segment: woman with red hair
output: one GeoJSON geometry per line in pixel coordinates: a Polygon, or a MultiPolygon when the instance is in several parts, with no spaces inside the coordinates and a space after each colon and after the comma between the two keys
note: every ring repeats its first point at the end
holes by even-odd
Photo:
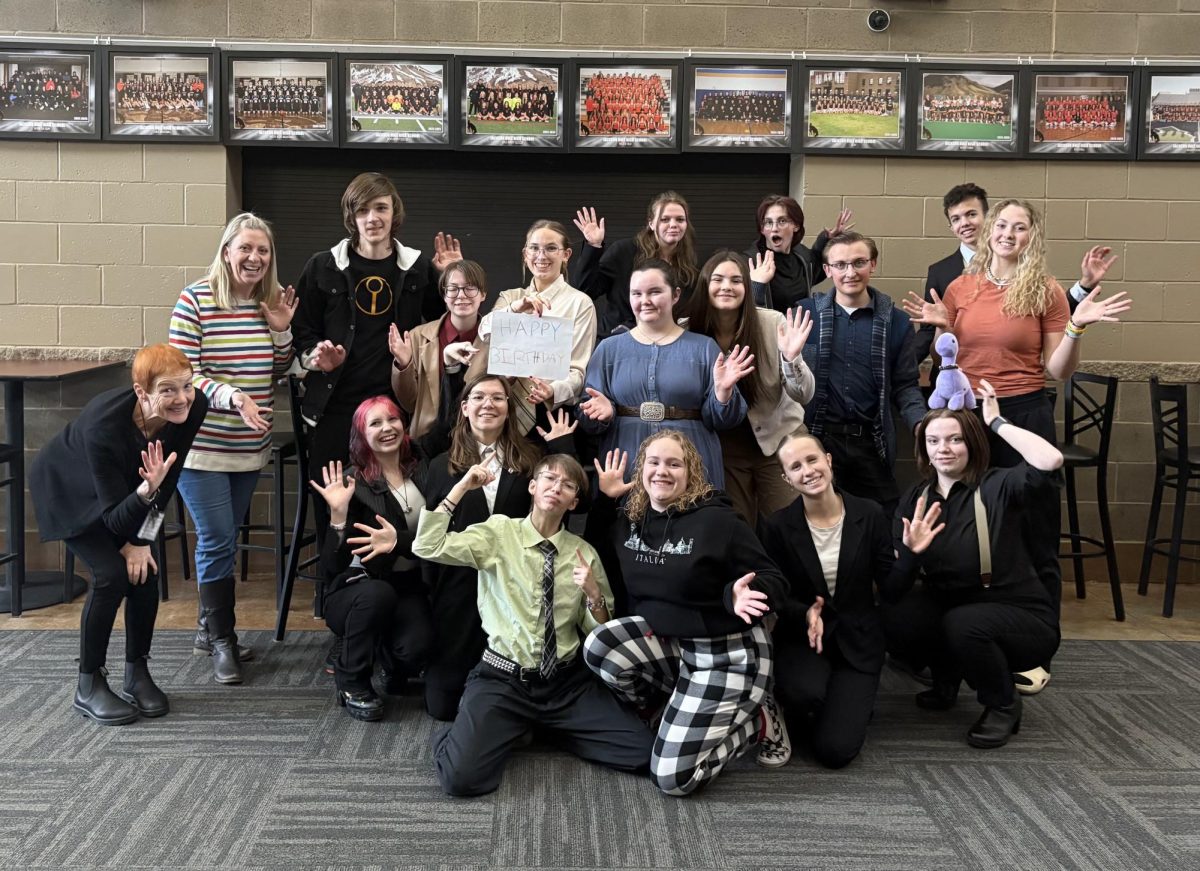
{"type": "Polygon", "coordinates": [[[377,650],[385,676],[385,691],[399,691],[408,677],[422,670],[433,638],[429,596],[411,548],[419,513],[425,502],[421,484],[424,479],[396,402],[383,395],[363,400],[352,416],[349,451],[354,473],[348,474],[338,460],[322,469],[323,485],[311,482],[328,504],[332,521],[321,551],[321,568],[325,577],[324,612],[327,624],[342,641],[334,663],[338,702],[352,718],[373,722],[383,717],[383,703],[371,684],[377,650]]]}

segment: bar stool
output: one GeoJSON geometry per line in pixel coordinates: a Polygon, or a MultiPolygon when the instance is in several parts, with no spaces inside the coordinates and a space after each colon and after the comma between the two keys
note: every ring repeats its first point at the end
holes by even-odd
{"type": "Polygon", "coordinates": [[[274,641],[283,641],[294,586],[297,578],[313,581],[316,588],[314,600],[314,617],[322,618],[322,592],[323,578],[319,572],[306,574],[305,570],[319,562],[319,553],[301,559],[301,551],[316,543],[316,533],[307,529],[309,501],[313,496],[309,485],[310,475],[308,455],[308,426],[303,417],[302,410],[303,387],[301,378],[293,374],[288,376],[289,393],[298,471],[297,502],[291,535],[287,550],[287,563],[277,589],[277,620],[274,641]]]}
{"type": "MultiPolygon", "coordinates": [[[[251,552],[270,552],[274,558],[276,591],[282,585],[286,563],[285,514],[286,470],[288,466],[296,466],[297,442],[291,433],[273,434],[269,465],[260,473],[260,477],[270,479],[272,483],[272,523],[251,523],[252,504],[248,509],[240,528],[240,538],[238,549],[241,555],[240,580],[244,583],[248,579],[249,556],[251,552]],[[251,533],[269,531],[273,533],[273,544],[255,544],[250,541],[251,533]]],[[[304,485],[302,479],[297,486],[304,485]]]]}
{"type": "Polygon", "coordinates": [[[1200,448],[1189,447],[1187,384],[1161,384],[1156,376],[1150,376],[1151,407],[1156,461],[1155,480],[1138,589],[1138,595],[1147,595],[1152,561],[1155,554],[1167,556],[1168,562],[1163,609],[1163,617],[1172,617],[1179,560],[1198,562],[1200,558],[1182,555],[1180,549],[1182,545],[1198,545],[1200,540],[1182,538],[1188,493],[1200,493],[1200,448]],[[1168,487],[1176,491],[1171,536],[1167,538],[1156,538],[1163,491],[1168,487]]]}
{"type": "MultiPolygon", "coordinates": [[[[18,536],[23,535],[23,530],[16,529],[14,520],[18,513],[15,509],[15,500],[24,500],[24,494],[16,492],[13,470],[13,463],[19,459],[19,448],[13,445],[0,443],[0,464],[5,467],[4,477],[0,479],[0,489],[8,488],[9,492],[9,522],[7,548],[7,552],[0,552],[0,566],[17,562],[24,542],[18,540],[18,536]]],[[[17,565],[7,571],[9,596],[14,598],[18,581],[16,574],[17,565]]]]}
{"type": "Polygon", "coordinates": [[[1118,383],[1118,378],[1077,372],[1064,386],[1064,438],[1061,449],[1064,459],[1069,532],[1060,534],[1060,540],[1069,542],[1069,550],[1060,552],[1060,557],[1071,557],[1073,564],[1077,598],[1082,599],[1087,595],[1083,572],[1083,559],[1105,557],[1116,621],[1124,621],[1125,615],[1108,502],[1107,470],[1118,383]],[[1078,469],[1096,469],[1096,497],[1101,528],[1101,539],[1080,534],[1080,527],[1075,474],[1078,469]],[[1096,449],[1078,443],[1077,438],[1091,431],[1097,432],[1098,442],[1096,449]],[[1082,545],[1088,545],[1096,549],[1084,553],[1082,545]]]}
{"type": "MultiPolygon", "coordinates": [[[[155,545],[155,558],[159,568],[160,601],[169,601],[168,566],[166,556],[166,542],[179,539],[182,570],[185,580],[191,580],[191,559],[189,553],[187,539],[187,517],[182,497],[177,490],[172,497],[175,507],[175,521],[163,521],[155,545]]],[[[73,569],[73,557],[68,550],[69,561],[66,565],[66,574],[69,579],[73,569]]]]}

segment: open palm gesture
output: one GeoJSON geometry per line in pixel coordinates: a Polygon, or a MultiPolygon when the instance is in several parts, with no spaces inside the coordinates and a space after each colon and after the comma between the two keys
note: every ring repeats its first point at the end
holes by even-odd
{"type": "Polygon", "coordinates": [[[794,361],[800,356],[812,330],[811,313],[807,310],[796,307],[786,311],[784,320],[780,322],[778,330],[778,340],[779,348],[784,359],[790,363],[794,361]]]}
{"type": "Polygon", "coordinates": [[[718,355],[713,367],[713,381],[717,399],[723,403],[728,402],[738,381],[745,377],[754,371],[754,357],[748,346],[741,346],[735,345],[728,354],[722,353],[718,355]]]}

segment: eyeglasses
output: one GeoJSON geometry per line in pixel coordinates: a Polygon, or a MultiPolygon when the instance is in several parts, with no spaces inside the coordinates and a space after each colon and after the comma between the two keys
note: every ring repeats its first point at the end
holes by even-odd
{"type": "Polygon", "coordinates": [[[785,229],[793,225],[793,222],[787,218],[780,218],[776,220],[767,219],[762,222],[762,228],[767,230],[776,229],[785,229]]]}
{"type": "Polygon", "coordinates": [[[482,290],[478,287],[469,285],[465,286],[452,284],[448,284],[444,290],[444,297],[451,298],[460,295],[464,296],[469,299],[473,299],[479,296],[482,290]]]}
{"type": "Polygon", "coordinates": [[[578,492],[578,485],[574,482],[563,476],[550,472],[543,472],[536,476],[543,481],[550,487],[559,487],[564,493],[573,494],[578,492]]]}
{"type": "Polygon", "coordinates": [[[848,267],[856,271],[861,270],[869,266],[872,261],[866,258],[860,258],[853,261],[838,261],[827,264],[828,269],[832,272],[844,272],[848,267]]]}
{"type": "Polygon", "coordinates": [[[530,243],[523,248],[529,255],[536,256],[543,253],[548,256],[556,256],[563,252],[564,248],[558,245],[551,244],[544,246],[530,243]]]}
{"type": "Polygon", "coordinates": [[[467,401],[473,405],[481,405],[488,403],[495,405],[503,405],[507,403],[508,397],[504,394],[485,394],[473,393],[467,396],[467,401]]]}

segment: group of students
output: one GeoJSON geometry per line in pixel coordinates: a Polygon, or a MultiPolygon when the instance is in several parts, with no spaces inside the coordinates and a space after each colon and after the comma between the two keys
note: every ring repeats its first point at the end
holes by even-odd
{"type": "Polygon", "coordinates": [[[15,69],[0,86],[0,112],[18,113],[22,111],[33,111],[63,114],[67,118],[86,117],[87,108],[84,102],[84,83],[78,75],[40,69],[28,70],[15,69]]]}
{"type": "Polygon", "coordinates": [[[572,320],[570,371],[560,381],[488,375],[487,276],[451,235],[437,235],[432,256],[400,243],[404,206],[388,178],[368,172],[354,178],[341,199],[347,238],[310,258],[295,288],[279,286],[270,226],[250,213],[229,222],[207,276],[184,289],[171,320],[170,342],[137,353],[132,386],[102,393],[38,454],[30,476],[42,537],[62,540],[94,573],[81,620],[81,659],[74,708],[102,724],[166,715],[170,705],[146,667],[159,596],[151,544],[176,489],[193,515],[201,613],[194,650],[211,655],[215,681],[239,684],[253,651],[238,644],[234,614],[236,534],[269,451],[273,379],[295,364],[305,371],[304,418],[317,505],[323,601],[338,705],[358,721],[384,717],[384,696],[422,687],[427,713],[450,724],[435,735],[434,766],[447,793],[472,796],[496,789],[511,751],[536,730],[582,758],[624,771],[646,771],[664,793],[688,795],[753,746],[760,765],[781,766],[792,756],[788,720],[825,766],[847,765],[863,747],[886,654],[931,678],[916,704],[935,711],[953,707],[964,679],[985,707],[966,737],[974,747],[1001,747],[1020,728],[1016,673],[1036,692],[1058,644],[1057,469],[1061,463],[1042,371],[1069,378],[1084,330],[1129,308],[1123,293],[1100,301],[1098,284],[1115,258],[1103,247],[1089,249],[1070,295],[1046,272],[1042,219],[1032,204],[1008,199],[989,208],[982,188],[960,184],[943,201],[960,249],[931,268],[926,291],[897,304],[869,284],[879,253],[846,213],[807,250],[799,204],[777,195],[760,204],[752,258],[726,247],[699,265],[686,200],[670,191],[655,198],[638,237],[606,245],[604,219],[579,209],[580,257],[563,224],[543,219],[528,229],[522,252],[530,283],[499,293],[491,310],[572,320]],[[932,338],[952,329],[962,346],[958,360],[980,398],[980,411],[925,410],[916,372],[932,338]],[[892,408],[915,437],[920,481],[901,496],[893,474],[897,427],[892,408]],[[110,690],[103,666],[115,614],[126,601],[126,668],[121,691],[110,690]],[[825,276],[832,291],[809,292],[825,276]]]}

